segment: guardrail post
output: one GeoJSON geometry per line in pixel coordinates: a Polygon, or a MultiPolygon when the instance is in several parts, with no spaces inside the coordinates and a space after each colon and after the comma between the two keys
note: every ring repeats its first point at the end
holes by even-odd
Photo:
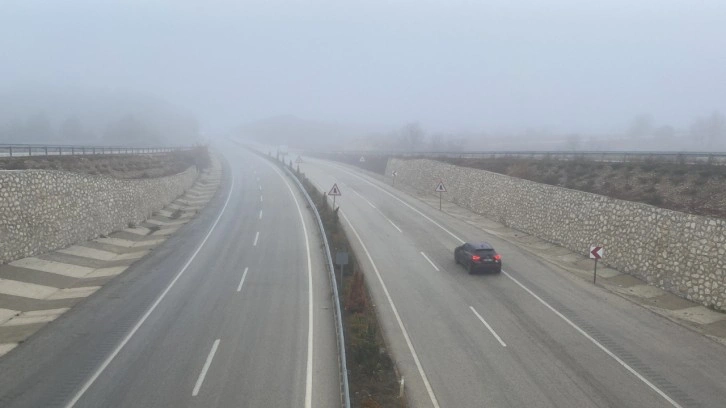
{"type": "Polygon", "coordinates": [[[13,157],[13,150],[11,145],[9,148],[9,153],[10,157],[13,157]]]}
{"type": "Polygon", "coordinates": [[[28,155],[31,156],[32,156],[32,147],[29,146],[28,149],[28,155]]]}
{"type": "Polygon", "coordinates": [[[46,156],[48,156],[48,147],[46,146],[44,147],[45,155],[46,156]]]}

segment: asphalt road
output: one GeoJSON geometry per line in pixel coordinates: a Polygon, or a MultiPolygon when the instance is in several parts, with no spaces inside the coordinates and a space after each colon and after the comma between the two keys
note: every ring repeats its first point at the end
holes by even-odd
{"type": "Polygon", "coordinates": [[[368,175],[349,166],[305,157],[300,169],[325,192],[337,183],[343,195],[336,200],[363,266],[393,355],[406,382],[408,395],[414,407],[726,407],[726,348],[719,344],[540,260],[516,247],[466,223],[438,211],[368,175]],[[503,274],[471,275],[453,261],[453,249],[464,241],[490,241],[503,257],[503,274]]]}
{"type": "Polygon", "coordinates": [[[216,197],[202,213],[154,252],[0,360],[0,407],[340,407],[340,384],[332,306],[326,269],[323,263],[317,229],[301,195],[284,175],[265,159],[231,144],[221,147],[227,160],[226,178],[216,197]]]}

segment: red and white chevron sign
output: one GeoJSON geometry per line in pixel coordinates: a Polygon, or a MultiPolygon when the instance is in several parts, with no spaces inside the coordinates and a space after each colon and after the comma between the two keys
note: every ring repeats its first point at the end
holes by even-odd
{"type": "Polygon", "coordinates": [[[593,259],[600,259],[603,257],[604,253],[604,248],[600,246],[593,246],[591,247],[590,248],[590,258],[593,259]]]}

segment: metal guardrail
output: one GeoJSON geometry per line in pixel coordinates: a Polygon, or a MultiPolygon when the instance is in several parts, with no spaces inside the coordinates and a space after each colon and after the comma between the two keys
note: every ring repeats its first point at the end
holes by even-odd
{"type": "Polygon", "coordinates": [[[330,276],[330,281],[333,293],[336,318],[336,329],[338,336],[338,342],[340,366],[343,389],[343,400],[345,408],[351,408],[346,354],[342,320],[342,312],[338,290],[338,285],[329,245],[323,224],[319,213],[313,201],[300,181],[288,167],[283,162],[282,166],[287,173],[296,183],[298,187],[305,197],[309,205],[315,216],[323,240],[325,255],[330,276]]]}
{"type": "Polygon", "coordinates": [[[526,158],[543,159],[547,158],[569,160],[582,159],[619,162],[624,161],[660,160],[676,162],[693,163],[710,163],[719,164],[726,163],[726,152],[684,152],[662,151],[442,151],[436,152],[424,151],[329,151],[327,152],[317,152],[323,154],[341,154],[367,156],[423,157],[470,158],[524,157],[526,158]]]}
{"type": "Polygon", "coordinates": [[[40,156],[92,155],[129,154],[146,154],[163,153],[193,149],[193,146],[157,147],[106,146],[63,145],[20,144],[0,144],[0,157],[17,157],[40,156]]]}

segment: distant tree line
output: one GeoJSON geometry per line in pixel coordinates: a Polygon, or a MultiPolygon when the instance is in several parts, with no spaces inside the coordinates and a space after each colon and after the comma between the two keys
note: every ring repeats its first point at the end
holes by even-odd
{"type": "Polygon", "coordinates": [[[101,126],[86,125],[77,115],[72,115],[54,123],[48,115],[43,112],[39,112],[23,117],[17,117],[0,124],[0,143],[98,144],[107,145],[124,145],[145,146],[171,144],[192,144],[198,140],[199,129],[196,121],[191,118],[179,116],[162,118],[144,117],[132,114],[125,114],[101,126]]]}
{"type": "Polygon", "coordinates": [[[687,130],[679,132],[671,125],[664,125],[656,126],[652,117],[650,114],[639,114],[632,119],[628,128],[627,135],[632,139],[640,139],[653,138],[657,140],[666,142],[671,141],[677,137],[687,137],[692,142],[699,146],[707,148],[712,147],[722,147],[726,146],[726,118],[719,111],[714,111],[709,115],[696,118],[687,130]]]}

